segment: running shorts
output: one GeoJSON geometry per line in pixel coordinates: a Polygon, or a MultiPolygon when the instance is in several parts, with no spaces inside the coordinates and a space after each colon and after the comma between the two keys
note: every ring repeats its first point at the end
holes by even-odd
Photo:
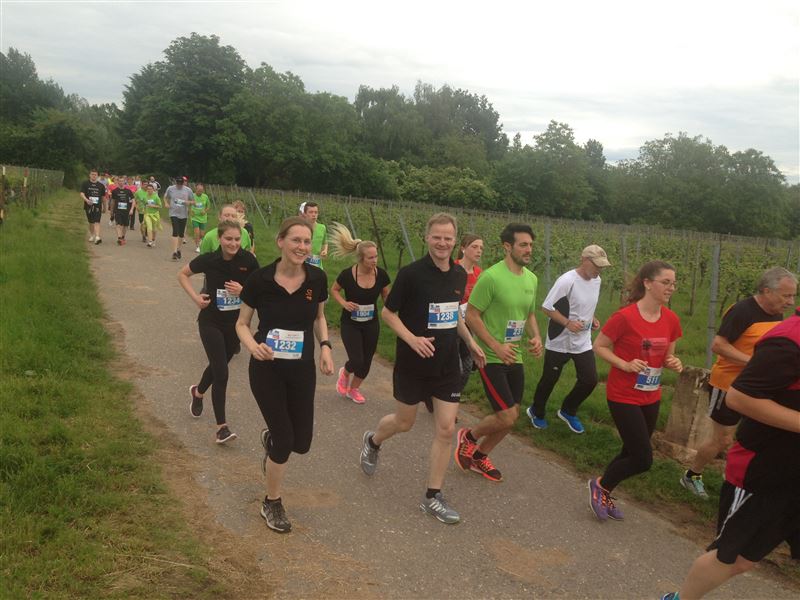
{"type": "Polygon", "coordinates": [[[187,218],[179,218],[174,216],[170,217],[172,225],[172,237],[184,237],[187,222],[187,218]]]}
{"type": "Polygon", "coordinates": [[[193,220],[192,219],[191,225],[192,223],[192,228],[195,228],[200,230],[201,231],[205,231],[206,226],[207,222],[201,222],[193,220]]]}
{"type": "Polygon", "coordinates": [[[492,363],[479,370],[486,395],[495,412],[499,412],[520,404],[523,396],[524,386],[524,369],[522,364],[507,365],[500,363],[492,363]]]}
{"type": "Polygon", "coordinates": [[[129,226],[129,218],[130,216],[127,210],[114,210],[114,220],[117,225],[124,226],[129,226]]]}
{"type": "Polygon", "coordinates": [[[85,211],[88,223],[101,223],[101,209],[99,205],[94,205],[90,206],[86,205],[85,207],[85,211]]]}
{"type": "Polygon", "coordinates": [[[729,408],[725,402],[726,392],[718,388],[712,386],[710,390],[709,399],[709,405],[708,414],[711,419],[722,426],[734,426],[738,424],[741,418],[739,413],[729,408]]]}
{"type": "Polygon", "coordinates": [[[443,401],[456,403],[460,402],[461,392],[460,373],[458,369],[448,374],[436,376],[423,376],[400,369],[395,365],[393,372],[393,391],[395,399],[407,405],[415,405],[421,402],[425,402],[431,398],[437,398],[443,401]]]}
{"type": "Polygon", "coordinates": [[[785,490],[765,491],[757,493],[748,492],[725,481],[721,489],[718,522],[718,535],[706,550],[717,550],[717,559],[724,564],[733,564],[739,555],[752,562],[759,562],[781,543],[785,541],[789,544],[792,558],[800,560],[800,504],[795,493],[785,490]]]}

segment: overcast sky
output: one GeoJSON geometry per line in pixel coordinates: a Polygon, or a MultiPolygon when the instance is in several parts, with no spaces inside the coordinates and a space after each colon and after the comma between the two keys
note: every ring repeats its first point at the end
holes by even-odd
{"type": "Polygon", "coordinates": [[[796,183],[800,174],[800,2],[771,0],[676,0],[660,3],[633,1],[586,2],[582,1],[541,2],[407,0],[391,2],[310,1],[240,2],[49,2],[0,0],[0,48],[14,47],[33,56],[42,78],[54,78],[68,93],[78,93],[91,102],[121,102],[123,86],[144,64],[161,59],[170,40],[193,32],[218,35],[223,43],[235,47],[252,68],[265,61],[278,71],[291,71],[301,77],[309,91],[328,91],[353,99],[360,84],[383,88],[395,85],[409,95],[418,80],[438,86],[446,84],[486,96],[494,105],[510,138],[519,131],[526,144],[553,119],[570,124],[580,144],[593,137],[603,143],[608,160],[636,157],[643,142],[684,131],[691,135],[703,135],[733,151],[755,148],[772,157],[790,181],[796,183]]]}

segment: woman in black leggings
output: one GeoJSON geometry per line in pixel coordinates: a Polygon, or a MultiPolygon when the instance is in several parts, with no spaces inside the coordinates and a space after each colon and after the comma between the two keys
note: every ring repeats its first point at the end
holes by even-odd
{"type": "Polygon", "coordinates": [[[610,494],[621,481],[649,469],[654,459],[650,439],[657,421],[661,395],[661,376],[664,368],[681,372],[682,362],[674,355],[676,342],[682,335],[679,317],[666,306],[676,288],[676,275],[674,267],[664,261],[652,261],[642,266],[630,287],[628,300],[629,304],[612,315],[601,330],[594,344],[594,353],[611,365],[606,388],[608,406],[623,443],[622,451],[609,463],[602,477],[589,480],[590,507],[599,520],[623,518],[622,512],[614,503],[610,494]]]}
{"type": "Polygon", "coordinates": [[[209,362],[198,384],[190,386],[190,414],[199,419],[203,410],[203,394],[212,386],[212,402],[217,425],[216,442],[222,444],[237,437],[227,426],[225,410],[228,375],[228,363],[240,347],[235,327],[241,303],[240,294],[247,277],[258,269],[258,262],[252,254],[241,249],[241,228],[238,222],[224,220],[216,227],[221,245],[216,251],[196,257],[179,271],[178,280],[184,289],[201,310],[198,316],[198,328],[209,362]],[[201,294],[195,291],[189,279],[193,275],[203,273],[206,278],[205,286],[201,294]]]}
{"type": "Polygon", "coordinates": [[[266,494],[260,513],[271,529],[283,533],[291,531],[291,526],[281,502],[281,489],[290,453],[308,453],[312,439],[316,375],[314,361],[314,335],[319,340],[320,350],[319,370],[326,375],[333,374],[333,362],[323,304],[327,298],[327,278],[323,270],[304,263],[311,250],[312,229],[303,217],[290,217],[281,224],[277,238],[280,257],[274,262],[258,270],[249,277],[241,293],[242,305],[236,327],[239,338],[252,355],[249,367],[250,387],[267,426],[261,437],[265,452],[262,464],[266,477],[266,494]],[[254,337],[250,328],[253,313],[257,310],[259,319],[258,329],[254,337]]]}
{"type": "Polygon", "coordinates": [[[379,295],[384,301],[389,292],[390,277],[386,271],[377,266],[378,251],[375,242],[355,239],[344,225],[334,222],[329,236],[336,257],[343,257],[355,254],[359,262],[341,271],[331,289],[331,294],[335,301],[342,306],[340,325],[341,338],[348,355],[348,361],[339,371],[337,382],[337,392],[358,404],[363,404],[366,400],[359,388],[369,373],[373,356],[377,347],[380,328],[378,317],[377,302],[379,295]]]}

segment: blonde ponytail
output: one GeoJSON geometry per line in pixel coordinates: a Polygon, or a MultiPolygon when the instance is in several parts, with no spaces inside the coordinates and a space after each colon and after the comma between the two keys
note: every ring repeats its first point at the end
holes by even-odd
{"type": "Polygon", "coordinates": [[[355,254],[361,260],[364,250],[369,247],[377,247],[377,245],[372,241],[353,238],[351,233],[345,225],[334,221],[329,234],[329,239],[330,243],[333,247],[333,256],[339,258],[346,257],[355,254]]]}

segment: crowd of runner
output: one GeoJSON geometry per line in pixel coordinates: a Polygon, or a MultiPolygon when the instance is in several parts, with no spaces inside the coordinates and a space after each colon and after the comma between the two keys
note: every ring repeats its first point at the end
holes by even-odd
{"type": "MultiPolygon", "coordinates": [[[[171,222],[171,259],[179,261],[189,218],[197,255],[179,270],[178,282],[198,307],[198,331],[209,363],[189,393],[189,413],[201,417],[205,393],[211,389],[217,443],[224,444],[238,436],[229,427],[225,410],[228,364],[242,344],[250,354],[249,385],[266,425],[261,435],[266,492],[260,512],[270,529],[284,533],[292,529],[280,495],[291,453],[306,454],[312,444],[316,380],[315,341],[319,346],[318,369],[327,376],[335,371],[324,308],[330,294],[342,310],[338,326],[348,361],[338,369],[336,392],[358,404],[367,402],[362,387],[368,377],[382,322],[396,335],[396,355],[392,378],[394,409],[362,436],[359,462],[365,476],[375,475],[386,442],[413,427],[420,403],[433,413],[434,427],[427,478],[418,508],[447,525],[462,519],[442,490],[451,455],[459,468],[499,483],[504,476],[489,456],[518,420],[525,389],[524,356],[543,360],[543,372],[526,413],[534,429],[548,428],[545,407],[566,362],[573,361],[577,378],[555,415],[576,436],[587,432],[578,411],[598,383],[596,356],[611,365],[606,388],[607,404],[622,443],[602,474],[588,480],[588,506],[599,521],[624,519],[612,493],[622,481],[649,470],[653,461],[652,435],[659,415],[663,370],[683,371],[676,347],[682,335],[680,317],[668,307],[679,275],[671,264],[656,259],[641,266],[628,288],[627,303],[602,324],[596,316],[602,270],[612,264],[604,249],[592,243],[583,250],[574,268],[561,275],[537,306],[538,279],[530,269],[536,239],[530,225],[510,222],[495,241],[467,233],[460,241],[457,261],[452,258],[458,241],[457,219],[446,213],[433,214],[425,228],[426,255],[399,270],[394,281],[377,264],[378,244],[354,238],[348,228],[335,222],[329,230],[319,221],[320,205],[304,202],[299,215],[283,220],[276,237],[279,258],[262,268],[255,256],[255,240],[242,203],[220,206],[217,226],[206,231],[210,202],[200,183],[192,187],[180,176],[162,194],[155,178],[101,177],[94,170],[80,190],[92,244],[101,244],[100,217],[107,212],[122,247],[138,216],[142,241],[153,249],[165,206],[171,222]],[[474,369],[478,372],[491,412],[474,426],[456,429],[461,393],[474,369]],[[329,287],[324,265],[331,244],[334,256],[354,258],[329,287]],[[483,245],[500,242],[504,258],[481,271],[483,245]],[[539,307],[548,321],[542,336],[535,316],[539,307]],[[189,278],[204,274],[202,290],[197,293],[189,278]],[[254,313],[259,314],[256,332],[251,326],[254,313]]],[[[727,461],[715,541],[693,565],[680,590],[663,596],[669,600],[698,598],[758,562],[784,540],[790,544],[794,559],[800,555],[800,312],[782,320],[796,299],[797,277],[778,266],[764,272],[756,285],[756,294],[733,305],[724,315],[711,349],[719,356],[711,372],[709,410],[714,430],[678,483],[690,493],[707,499],[702,473],[706,464],[727,449],[727,461]]]]}

